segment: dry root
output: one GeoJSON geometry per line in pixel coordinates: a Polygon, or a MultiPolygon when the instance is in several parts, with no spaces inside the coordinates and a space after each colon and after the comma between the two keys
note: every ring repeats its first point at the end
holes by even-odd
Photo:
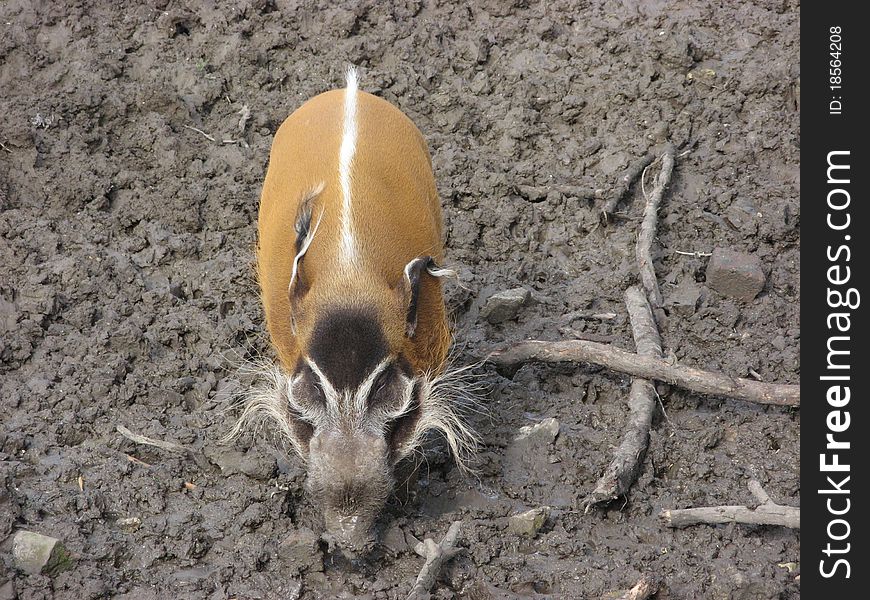
{"type": "Polygon", "coordinates": [[[415,551],[426,559],[411,591],[408,596],[408,600],[427,600],[431,597],[430,592],[444,564],[463,549],[457,546],[461,525],[460,520],[452,523],[441,542],[436,544],[431,538],[427,538],[418,544],[415,551]]]}
{"type": "Polygon", "coordinates": [[[667,526],[674,528],[681,528],[699,524],[717,524],[736,523],[760,525],[777,525],[795,529],[800,529],[800,509],[795,507],[781,505],[774,503],[763,489],[758,481],[752,480],[749,484],[749,490],[760,504],[755,508],[750,508],[746,506],[721,506],[663,510],[660,515],[667,526]]]}

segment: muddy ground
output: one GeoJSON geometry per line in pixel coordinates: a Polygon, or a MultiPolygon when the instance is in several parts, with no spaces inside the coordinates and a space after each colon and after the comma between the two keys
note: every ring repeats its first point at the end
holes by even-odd
{"type": "Polygon", "coordinates": [[[462,286],[448,285],[460,363],[473,363],[504,342],[589,337],[633,349],[622,294],[637,279],[633,246],[643,199],[638,185],[620,207],[623,217],[601,227],[599,209],[628,164],[668,139],[681,147],[673,182],[662,206],[655,265],[669,306],[662,332],[666,349],[688,365],[797,384],[799,371],[799,8],[795,0],[745,2],[527,2],[364,1],[340,8],[321,1],[153,2],[146,3],[3,0],[0,4],[0,466],[0,598],[395,598],[405,597],[422,562],[411,548],[415,538],[441,537],[452,520],[464,520],[464,553],[443,573],[435,598],[593,598],[630,586],[645,572],[665,578],[659,599],[797,598],[799,573],[779,565],[798,561],[800,533],[775,527],[721,526],[669,531],[657,519],[661,508],[752,503],[746,482],[756,476],[780,503],[799,504],[799,413],[665,389],[643,473],[627,499],[585,516],[578,508],[619,441],[630,380],[623,376],[588,366],[525,366],[510,379],[487,367],[479,369],[489,415],[472,418],[484,439],[477,478],[462,476],[435,442],[413,492],[392,504],[383,523],[384,545],[367,561],[352,565],[317,542],[317,512],[304,498],[302,466],[251,435],[228,447],[217,443],[232,421],[225,403],[245,380],[236,370],[242,359],[270,353],[252,271],[257,203],[272,136],[284,117],[314,94],[340,85],[346,64],[360,65],[362,87],[395,103],[417,123],[429,141],[446,219],[448,261],[460,269],[462,286]],[[768,277],[763,292],[750,303],[724,297],[704,284],[708,258],[680,255],[726,247],[757,255],[768,277]],[[10,554],[12,534],[22,528],[61,538],[76,558],[73,567],[53,577],[17,572],[10,554]],[[479,316],[481,305],[492,292],[519,286],[529,289],[534,300],[513,320],[493,326],[479,316]],[[507,516],[543,504],[554,508],[541,534],[529,541],[507,531],[507,516]],[[192,446],[205,460],[132,443],[115,432],[118,423],[144,435],[192,446]],[[550,417],[562,424],[557,439],[519,447],[512,440],[519,428],[550,417]],[[587,319],[584,315],[610,312],[615,319],[587,319]],[[242,106],[251,116],[239,131],[242,106]]]}

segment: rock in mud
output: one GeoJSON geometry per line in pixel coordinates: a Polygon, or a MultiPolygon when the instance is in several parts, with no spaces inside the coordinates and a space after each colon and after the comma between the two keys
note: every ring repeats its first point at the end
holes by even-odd
{"type": "Polygon", "coordinates": [[[530,292],[524,288],[516,288],[496,293],[489,297],[480,312],[481,317],[485,319],[492,324],[498,324],[516,318],[520,308],[526,304],[530,297],[530,292]]]}
{"type": "Polygon", "coordinates": [[[536,536],[545,523],[550,513],[550,508],[545,506],[537,508],[509,517],[508,522],[508,532],[532,538],[536,536]]]}
{"type": "Polygon", "coordinates": [[[53,576],[60,572],[69,568],[72,564],[72,559],[61,541],[55,538],[24,530],[19,530],[13,539],[12,552],[16,568],[30,574],[44,574],[53,576]]]}
{"type": "Polygon", "coordinates": [[[713,289],[726,296],[745,301],[752,301],[763,288],[766,280],[759,258],[753,255],[734,251],[726,248],[716,248],[713,252],[706,271],[707,284],[713,289]]]}
{"type": "Polygon", "coordinates": [[[695,313],[699,302],[702,296],[702,288],[693,281],[686,279],[677,285],[668,295],[665,300],[666,303],[674,313],[683,316],[690,316],[695,313]]]}
{"type": "Polygon", "coordinates": [[[554,418],[547,418],[534,425],[521,427],[518,434],[514,439],[516,441],[527,440],[538,442],[549,443],[553,443],[558,435],[560,426],[559,422],[554,418]]]}
{"type": "Polygon", "coordinates": [[[0,600],[14,600],[18,597],[16,592],[12,581],[11,580],[0,586],[0,600]]]}
{"type": "Polygon", "coordinates": [[[116,525],[122,530],[129,533],[133,533],[139,529],[141,525],[141,519],[138,517],[129,517],[116,520],[116,525]]]}
{"type": "Polygon", "coordinates": [[[396,556],[408,551],[409,546],[406,540],[405,533],[400,527],[396,526],[389,529],[383,536],[381,540],[381,544],[396,556]]]}

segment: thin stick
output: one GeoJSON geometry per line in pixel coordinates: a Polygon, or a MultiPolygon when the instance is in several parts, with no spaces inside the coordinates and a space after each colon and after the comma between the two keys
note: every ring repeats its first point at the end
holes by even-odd
{"type": "Polygon", "coordinates": [[[147,468],[151,468],[152,466],[151,464],[146,462],[131,455],[125,453],[125,455],[129,462],[143,466],[147,468]]]}
{"type": "Polygon", "coordinates": [[[0,148],[1,148],[8,153],[10,153],[11,155],[12,152],[4,143],[0,142],[0,148]]]}
{"type": "Polygon", "coordinates": [[[594,364],[636,377],[669,383],[698,393],[716,396],[723,396],[756,403],[783,406],[800,406],[800,385],[765,383],[702,370],[677,364],[672,364],[663,360],[626,351],[607,344],[580,340],[553,342],[532,340],[523,342],[491,354],[486,360],[505,369],[515,369],[528,362],[560,363],[569,362],[594,364]]]}
{"type": "MultiPolygon", "coordinates": [[[[649,445],[649,433],[655,408],[656,391],[653,384],[645,379],[635,378],[632,382],[629,398],[630,414],[621,443],[614,453],[613,459],[597,483],[595,489],[581,502],[586,513],[596,504],[613,500],[627,493],[639,475],[649,445]]],[[[639,355],[661,359],[662,353],[660,336],[649,304],[645,295],[638,287],[632,286],[625,291],[625,301],[630,317],[633,335],[639,355]]]]}
{"type": "Polygon", "coordinates": [[[581,311],[574,311],[569,313],[564,314],[559,318],[560,322],[569,323],[574,320],[612,320],[619,316],[615,313],[609,312],[581,311]]]}
{"type": "Polygon", "coordinates": [[[643,221],[639,230],[636,247],[636,255],[641,278],[645,290],[654,309],[661,309],[663,302],[662,295],[655,274],[651,252],[651,247],[657,231],[657,212],[663,196],[665,188],[669,183],[672,175],[674,160],[674,147],[670,144],[662,156],[662,164],[661,169],[654,181],[653,190],[646,199],[643,221]]]}
{"type": "Polygon", "coordinates": [[[182,453],[186,454],[191,458],[202,468],[206,470],[210,470],[210,466],[207,459],[200,453],[188,447],[178,443],[159,440],[135,433],[119,423],[116,427],[116,431],[126,438],[135,443],[156,447],[171,452],[182,453]]]}
{"type": "Polygon", "coordinates": [[[461,528],[461,521],[455,521],[451,525],[441,542],[437,545],[430,537],[417,544],[415,551],[426,559],[411,591],[408,596],[408,600],[428,600],[431,596],[430,592],[444,563],[460,552],[463,549],[456,546],[461,528]]]}
{"type": "Polygon", "coordinates": [[[621,595],[612,600],[647,600],[658,592],[661,586],[661,579],[652,575],[644,575],[631,589],[627,590],[621,595]]]}
{"type": "Polygon", "coordinates": [[[618,179],[617,184],[610,197],[605,204],[602,210],[605,221],[615,212],[618,204],[629,191],[634,182],[643,171],[655,158],[654,154],[648,153],[629,166],[618,179]]]}
{"type": "Polygon", "coordinates": [[[216,142],[216,139],[212,136],[197,128],[192,126],[187,125],[183,125],[184,128],[194,131],[202,135],[208,139],[213,142],[216,142]]]}
{"type": "Polygon", "coordinates": [[[715,524],[736,523],[760,525],[776,525],[800,530],[800,508],[776,504],[763,489],[758,481],[753,480],[749,482],[749,490],[760,504],[755,509],[740,505],[730,506],[703,507],[687,509],[667,509],[662,511],[660,516],[668,527],[681,528],[698,524],[715,524]]]}
{"type": "Polygon", "coordinates": [[[247,104],[244,104],[241,109],[236,113],[240,115],[240,118],[238,124],[238,133],[241,137],[244,133],[247,123],[251,116],[251,111],[247,104]]]}
{"type": "Polygon", "coordinates": [[[691,256],[695,258],[700,258],[711,257],[712,253],[701,252],[699,251],[690,252],[675,250],[674,253],[679,255],[686,256],[691,256]]]}

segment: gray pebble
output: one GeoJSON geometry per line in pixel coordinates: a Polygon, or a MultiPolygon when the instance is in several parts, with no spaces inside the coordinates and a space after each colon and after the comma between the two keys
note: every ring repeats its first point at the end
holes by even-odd
{"type": "Polygon", "coordinates": [[[738,252],[725,248],[716,248],[713,252],[706,271],[707,284],[713,289],[723,295],[740,300],[747,301],[753,300],[763,288],[766,280],[759,258],[754,255],[738,252]]]}
{"type": "Polygon", "coordinates": [[[53,576],[71,566],[72,560],[68,552],[59,539],[24,530],[20,530],[14,536],[12,548],[12,553],[16,568],[30,574],[44,574],[53,576]]]}
{"type": "Polygon", "coordinates": [[[498,324],[515,318],[521,307],[527,303],[530,297],[530,292],[524,288],[515,288],[494,294],[487,300],[480,313],[481,317],[485,319],[492,324],[498,324]]]}

